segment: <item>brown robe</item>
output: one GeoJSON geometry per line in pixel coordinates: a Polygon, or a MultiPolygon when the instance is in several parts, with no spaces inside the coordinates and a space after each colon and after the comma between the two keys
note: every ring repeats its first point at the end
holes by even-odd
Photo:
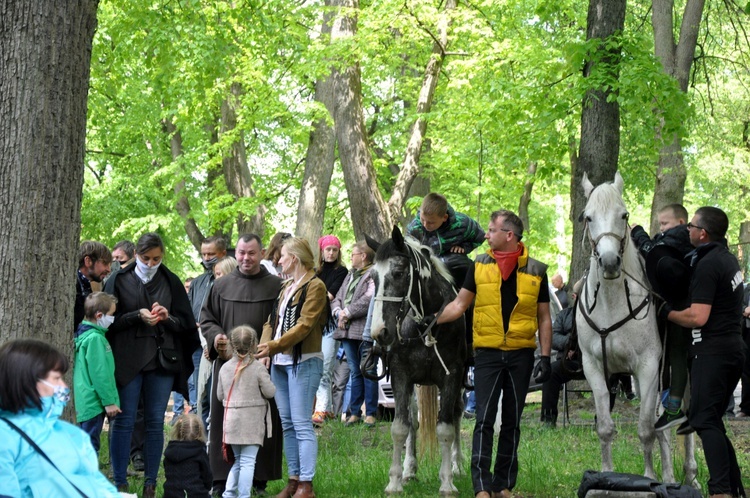
{"type": "MultiPolygon", "coordinates": [[[[281,288],[281,279],[271,274],[263,266],[257,275],[245,275],[237,269],[224,277],[216,280],[205,301],[201,313],[201,330],[208,344],[210,358],[214,359],[213,368],[211,402],[209,445],[209,458],[214,481],[226,481],[231,466],[222,459],[223,405],[216,395],[220,369],[226,363],[218,357],[218,353],[214,347],[214,340],[217,335],[222,334],[228,335],[233,328],[240,325],[249,325],[255,329],[259,338],[281,288]]],[[[257,456],[254,479],[261,481],[277,480],[282,478],[283,437],[279,415],[275,402],[272,398],[270,402],[273,421],[273,432],[271,438],[266,438],[257,456]]]]}

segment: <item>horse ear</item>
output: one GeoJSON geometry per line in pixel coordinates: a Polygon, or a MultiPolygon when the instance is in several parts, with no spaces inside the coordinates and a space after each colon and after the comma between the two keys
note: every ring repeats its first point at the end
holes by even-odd
{"type": "Polygon", "coordinates": [[[614,185],[620,193],[621,195],[623,191],[624,181],[618,169],[615,174],[614,181],[614,185]]]}
{"type": "Polygon", "coordinates": [[[584,172],[581,184],[584,190],[584,194],[587,199],[593,190],[594,188],[593,184],[589,180],[586,172],[584,172]]]}
{"type": "Polygon", "coordinates": [[[398,248],[400,249],[404,247],[404,238],[401,231],[400,230],[397,225],[394,225],[392,232],[391,237],[398,248]]]}
{"type": "Polygon", "coordinates": [[[377,241],[369,236],[369,235],[365,234],[365,237],[366,243],[373,251],[377,252],[377,251],[381,244],[377,241]]]}

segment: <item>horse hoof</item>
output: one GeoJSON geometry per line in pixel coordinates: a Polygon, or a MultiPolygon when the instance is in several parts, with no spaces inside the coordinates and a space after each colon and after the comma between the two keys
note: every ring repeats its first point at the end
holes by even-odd
{"type": "Polygon", "coordinates": [[[459,496],[459,492],[458,492],[457,488],[453,487],[453,489],[445,490],[440,490],[440,496],[445,497],[455,497],[459,496]]]}
{"type": "Polygon", "coordinates": [[[404,489],[399,487],[399,488],[388,486],[385,490],[385,494],[390,496],[393,495],[398,495],[402,493],[404,489]]]}

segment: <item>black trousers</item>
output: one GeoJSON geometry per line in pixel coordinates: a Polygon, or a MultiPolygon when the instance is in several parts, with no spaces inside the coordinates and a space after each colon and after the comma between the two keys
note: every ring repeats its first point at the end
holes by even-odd
{"type": "Polygon", "coordinates": [[[739,407],[740,411],[746,415],[750,415],[750,328],[743,326],[743,338],[745,346],[745,354],[746,356],[741,377],[742,383],[742,388],[741,399],[739,407]]]}
{"type": "Polygon", "coordinates": [[[475,351],[475,371],[476,423],[473,434],[471,465],[472,480],[475,493],[482,491],[498,492],[504,489],[512,490],[516,484],[518,472],[518,458],[517,453],[520,437],[520,423],[534,362],[534,349],[526,349],[506,351],[494,349],[480,348],[475,351]],[[494,428],[501,393],[502,393],[501,426],[494,468],[491,473],[494,439],[494,428]]]}
{"type": "Polygon", "coordinates": [[[541,421],[555,423],[558,415],[558,407],[561,387],[570,380],[577,380],[585,378],[583,371],[577,372],[571,372],[563,368],[563,360],[557,360],[551,364],[551,374],[549,380],[542,385],[541,421]]]}
{"type": "Polygon", "coordinates": [[[742,350],[720,355],[697,355],[692,358],[691,373],[691,397],[689,413],[689,422],[701,439],[709,473],[708,488],[709,494],[729,494],[733,496],[744,496],[740,472],[734,448],[726,433],[722,417],[740,377],[745,359],[742,350]]]}

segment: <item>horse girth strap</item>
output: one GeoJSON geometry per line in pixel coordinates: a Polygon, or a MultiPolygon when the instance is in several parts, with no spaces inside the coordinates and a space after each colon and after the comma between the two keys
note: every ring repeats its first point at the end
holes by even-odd
{"type": "Polygon", "coordinates": [[[583,316],[591,328],[604,338],[610,333],[618,329],[632,319],[635,319],[638,313],[650,303],[651,296],[647,294],[639,305],[634,310],[632,307],[628,298],[628,303],[630,311],[628,315],[614,324],[606,328],[601,328],[598,326],[584,309],[582,304],[579,305],[583,316]]]}

